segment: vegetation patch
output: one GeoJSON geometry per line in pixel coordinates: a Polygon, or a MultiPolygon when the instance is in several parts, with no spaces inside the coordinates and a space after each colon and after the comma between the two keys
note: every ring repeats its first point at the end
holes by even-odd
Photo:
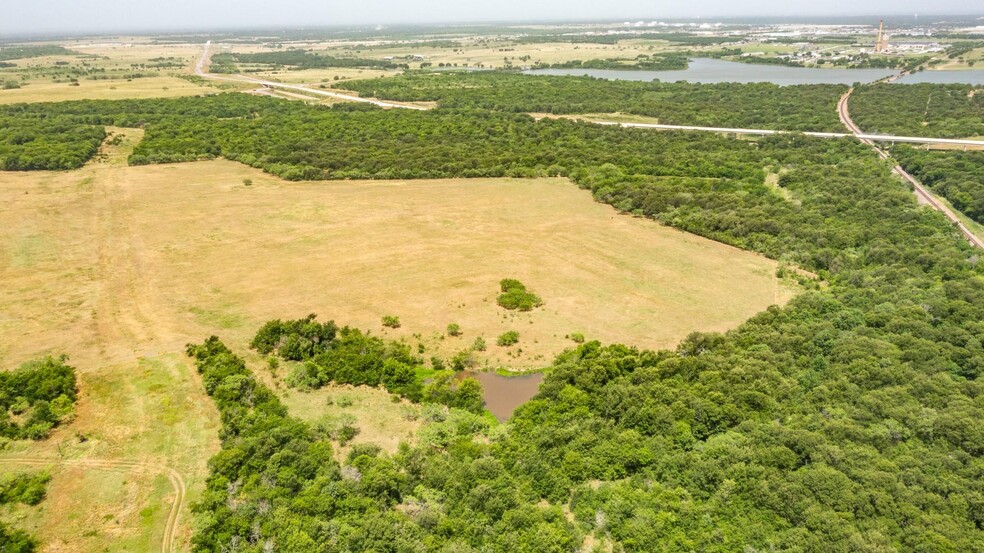
{"type": "MultiPolygon", "coordinates": [[[[43,473],[18,473],[0,476],[0,506],[19,504],[32,506],[40,503],[46,497],[46,489],[51,478],[49,474],[43,473]]],[[[33,553],[39,545],[37,540],[25,532],[0,522],[0,551],[7,553],[33,553]]]]}
{"type": "Polygon", "coordinates": [[[842,132],[843,128],[837,116],[836,106],[839,98],[848,88],[840,85],[814,85],[780,86],[768,83],[739,84],[735,83],[708,84],[618,81],[586,77],[529,75],[506,72],[447,72],[443,73],[411,73],[390,78],[345,82],[344,89],[356,91],[361,95],[399,101],[436,101],[442,108],[481,109],[518,113],[582,114],[593,113],[620,113],[656,117],[665,124],[814,131],[842,132]]]}
{"type": "MultiPolygon", "coordinates": [[[[278,67],[287,66],[294,69],[360,68],[383,69],[391,69],[408,68],[407,64],[398,64],[388,60],[348,57],[338,57],[314,53],[308,50],[288,49],[283,51],[273,52],[247,53],[223,53],[212,56],[211,61],[211,73],[235,73],[241,70],[236,64],[263,65],[278,67]]],[[[244,72],[259,71],[263,69],[250,69],[244,72]]]]}
{"type": "MultiPolygon", "coordinates": [[[[402,342],[387,341],[350,327],[339,328],[334,322],[318,323],[314,314],[307,318],[294,321],[273,320],[263,326],[252,341],[253,347],[262,354],[273,352],[287,360],[303,362],[294,368],[287,378],[288,386],[305,390],[317,389],[330,383],[378,387],[416,402],[435,402],[482,412],[481,384],[471,378],[458,383],[438,377],[426,384],[420,374],[424,370],[424,360],[412,354],[410,346],[402,342]],[[475,384],[479,391],[479,402],[473,401],[475,384]]],[[[468,360],[460,359],[456,363],[465,364],[468,360]]]]}
{"type": "Polygon", "coordinates": [[[898,145],[892,149],[892,156],[898,160],[905,170],[913,175],[934,192],[946,198],[954,207],[976,222],[984,224],[984,152],[974,151],[929,151],[917,149],[907,145],[898,145]]]}
{"type": "Polygon", "coordinates": [[[541,298],[527,288],[524,284],[517,280],[513,279],[504,279],[500,281],[500,291],[502,292],[497,298],[497,303],[502,307],[510,310],[529,311],[535,308],[543,305],[541,298]]]}
{"type": "Polygon", "coordinates": [[[0,47],[0,61],[16,60],[50,56],[60,56],[79,55],[79,53],[56,45],[25,45],[21,46],[6,46],[0,47]]]}
{"type": "Polygon", "coordinates": [[[28,363],[13,371],[0,372],[0,437],[12,439],[28,439],[39,440],[45,438],[53,427],[69,419],[73,413],[74,405],[77,395],[75,369],[65,363],[66,357],[56,358],[49,357],[28,363]]]}
{"type": "Polygon", "coordinates": [[[0,506],[12,503],[19,503],[27,505],[37,505],[45,498],[47,486],[51,479],[49,473],[42,472],[38,473],[17,473],[0,476],[0,506]]]}
{"type": "Polygon", "coordinates": [[[518,343],[520,337],[518,332],[513,330],[505,332],[498,337],[496,341],[497,345],[503,347],[509,347],[518,343]]]}
{"type": "Polygon", "coordinates": [[[871,133],[947,138],[964,138],[984,136],[984,86],[964,84],[901,84],[891,83],[866,85],[858,88],[850,97],[850,111],[853,119],[864,132],[871,133]]]}

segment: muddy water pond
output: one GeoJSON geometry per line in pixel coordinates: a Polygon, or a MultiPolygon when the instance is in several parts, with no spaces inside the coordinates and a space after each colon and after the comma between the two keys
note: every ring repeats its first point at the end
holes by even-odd
{"type": "Polygon", "coordinates": [[[507,420],[517,408],[530,399],[538,392],[539,386],[544,378],[544,374],[536,373],[513,376],[503,376],[493,372],[465,371],[458,374],[459,378],[473,377],[481,382],[484,390],[484,396],[487,408],[498,420],[503,421],[507,420]]]}

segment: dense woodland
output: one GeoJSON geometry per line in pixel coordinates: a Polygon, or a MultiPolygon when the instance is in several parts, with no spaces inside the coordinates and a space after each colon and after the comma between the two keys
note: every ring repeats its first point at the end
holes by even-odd
{"type": "Polygon", "coordinates": [[[850,111],[853,119],[865,132],[913,136],[949,138],[964,138],[984,136],[984,87],[964,84],[912,84],[908,85],[891,83],[859,86],[850,98],[850,111]]]}
{"type": "MultiPolygon", "coordinates": [[[[139,103],[79,103],[33,108],[96,122],[115,118],[146,121],[147,137],[136,154],[145,161],[225,155],[279,172],[316,167],[315,176],[374,175],[567,174],[598,199],[623,210],[770,256],[821,274],[827,286],[767,311],[728,334],[694,334],[675,351],[650,352],[590,342],[557,357],[538,397],[521,409],[500,433],[472,440],[485,427],[463,423],[440,433],[442,440],[387,456],[372,448],[358,448],[339,466],[315,431],[288,416],[273,394],[258,385],[241,361],[214,340],[192,349],[223,416],[223,450],[212,462],[208,491],[196,510],[204,522],[195,539],[198,550],[338,550],[418,551],[424,550],[573,551],[589,533],[623,551],[768,549],[809,551],[904,550],[980,551],[984,538],[984,482],[982,478],[984,335],[984,267],[943,217],[917,205],[909,190],[866,147],[849,140],[818,140],[792,135],[745,142],[704,134],[631,131],[471,110],[440,110],[430,113],[388,112],[367,108],[327,109],[257,98],[220,97],[139,103]],[[766,183],[766,170],[778,173],[782,193],[766,183]],[[181,116],[214,108],[215,116],[181,116]]],[[[358,373],[360,366],[339,358],[333,369],[358,373]]]]}
{"type": "Polygon", "coordinates": [[[930,151],[918,149],[905,145],[900,145],[892,149],[892,154],[905,169],[934,191],[948,200],[957,209],[975,221],[984,224],[984,152],[974,151],[930,151]]]}
{"type": "MultiPolygon", "coordinates": [[[[631,213],[754,251],[819,274],[825,286],[761,313],[730,333],[691,334],[675,351],[642,351],[628,346],[585,343],[556,357],[538,396],[518,410],[508,425],[493,431],[475,415],[454,408],[435,418],[440,430],[422,431],[421,443],[389,456],[370,446],[355,446],[341,464],[316,430],[289,416],[277,397],[251,375],[244,362],[214,338],[189,349],[223,418],[222,451],[212,459],[206,492],[195,508],[200,521],[194,541],[196,551],[466,551],[573,552],[591,535],[601,551],[609,544],[617,551],[984,551],[984,265],[943,216],[917,205],[912,194],[867,147],[850,140],[819,140],[789,134],[745,142],[711,134],[654,132],[533,119],[520,114],[449,108],[423,113],[348,107],[327,109],[243,95],[130,102],[86,102],[5,108],[4,115],[34,122],[55,115],[84,126],[144,122],[148,133],[130,161],[144,163],[227,156],[290,178],[567,175],[601,201],[631,213]],[[780,175],[777,188],[767,182],[766,172],[780,175]]],[[[266,326],[255,346],[279,352],[297,329],[300,357],[325,355],[342,333],[333,325],[307,329],[289,322],[266,326]]],[[[359,356],[336,355],[326,365],[332,372],[369,380],[376,368],[364,369],[359,356]]],[[[374,347],[357,334],[359,354],[374,347]]]]}
{"type": "Polygon", "coordinates": [[[529,75],[498,72],[449,72],[445,73],[412,73],[397,77],[347,82],[340,86],[367,96],[402,101],[434,101],[446,108],[477,108],[504,112],[570,114],[619,112],[658,118],[664,124],[839,132],[844,130],[837,117],[837,100],[848,89],[840,85],[804,85],[783,87],[769,83],[737,84],[733,83],[707,84],[620,81],[580,77],[529,75]]]}

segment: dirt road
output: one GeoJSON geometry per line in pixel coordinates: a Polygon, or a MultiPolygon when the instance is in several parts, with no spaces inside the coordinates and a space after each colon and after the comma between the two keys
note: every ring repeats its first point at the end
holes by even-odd
{"type": "Polygon", "coordinates": [[[161,553],[174,553],[175,549],[175,535],[179,514],[185,500],[187,488],[183,477],[176,471],[168,467],[133,461],[86,459],[28,458],[3,458],[2,463],[9,464],[44,467],[59,465],[64,466],[76,466],[99,470],[124,471],[147,471],[166,475],[173,489],[174,497],[169,512],[161,545],[161,553]]]}

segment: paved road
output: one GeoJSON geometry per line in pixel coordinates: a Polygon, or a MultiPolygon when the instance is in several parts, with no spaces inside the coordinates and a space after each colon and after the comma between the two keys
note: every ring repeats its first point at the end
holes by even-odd
{"type": "Polygon", "coordinates": [[[175,545],[175,536],[180,510],[185,500],[186,492],[186,485],[182,475],[169,467],[134,461],[122,461],[91,459],[82,459],[68,460],[52,458],[2,458],[0,462],[32,466],[49,466],[53,465],[78,466],[102,470],[122,470],[126,471],[145,470],[156,472],[163,472],[168,478],[174,492],[174,498],[169,511],[161,543],[161,553],[172,553],[176,550],[175,545]]]}
{"type": "MultiPolygon", "coordinates": [[[[271,88],[290,90],[351,101],[367,103],[387,108],[398,108],[425,111],[427,107],[390,102],[355,96],[297,85],[285,84],[242,75],[215,75],[207,72],[206,68],[212,42],[207,42],[203,55],[196,66],[195,72],[201,77],[216,80],[252,83],[271,88]]],[[[876,141],[973,146],[984,147],[984,140],[974,140],[946,139],[923,137],[909,137],[889,135],[874,135],[864,134],[859,131],[854,134],[844,133],[806,132],[798,133],[809,136],[824,138],[845,138],[860,134],[862,138],[876,141]]],[[[613,122],[609,121],[590,121],[597,124],[622,126],[628,128],[645,128],[661,130],[682,130],[766,136],[787,133],[788,131],[757,129],[713,127],[613,122]]]]}
{"type": "MultiPolygon", "coordinates": [[[[878,135],[859,133],[853,134],[847,133],[807,132],[796,133],[808,136],[823,138],[843,138],[855,136],[868,141],[917,143],[924,144],[942,144],[984,147],[984,141],[979,140],[945,139],[922,137],[910,137],[890,135],[878,135]]],[[[767,136],[781,134],[791,134],[791,131],[785,131],[762,129],[729,128],[721,127],[708,127],[673,125],[637,123],[625,123],[605,121],[596,121],[596,123],[606,125],[617,125],[629,128],[646,128],[666,130],[683,130],[767,136]]]]}
{"type": "MultiPolygon", "coordinates": [[[[958,227],[971,244],[984,249],[984,242],[966,227],[953,211],[939,201],[916,179],[897,164],[893,168],[893,172],[897,174],[912,185],[918,198],[925,203],[940,211],[958,227]]],[[[849,115],[849,100],[854,88],[852,88],[840,98],[838,105],[838,113],[843,124],[863,143],[869,146],[883,159],[890,159],[888,153],[874,143],[870,135],[865,135],[849,115]]]]}
{"type": "Polygon", "coordinates": [[[429,109],[425,107],[402,104],[367,98],[363,98],[346,94],[311,88],[300,85],[293,85],[255,78],[243,75],[216,75],[207,72],[206,68],[211,52],[211,41],[207,41],[203,54],[196,65],[195,72],[200,77],[213,80],[250,83],[270,88],[282,89],[338,99],[342,100],[372,104],[384,108],[393,108],[423,111],[429,109]]]}
{"type": "MultiPolygon", "coordinates": [[[[839,101],[838,110],[842,123],[849,129],[850,133],[804,132],[797,134],[828,139],[854,137],[871,147],[882,159],[889,159],[889,155],[874,142],[897,142],[973,146],[984,147],[984,140],[943,139],[939,138],[865,134],[851,119],[848,110],[848,100],[854,89],[850,89],[839,101]]],[[[196,74],[204,78],[229,81],[254,83],[266,87],[294,91],[351,101],[367,103],[386,108],[396,108],[423,111],[430,109],[425,107],[395,103],[309,88],[301,85],[292,85],[259,79],[242,75],[226,76],[212,75],[205,70],[210,55],[211,41],[205,44],[203,55],[195,67],[196,74]]],[[[696,131],[767,136],[781,134],[790,134],[790,132],[775,130],[654,124],[605,121],[590,121],[596,124],[648,129],[696,131]]],[[[912,184],[918,197],[927,204],[942,212],[956,225],[972,244],[984,250],[984,242],[970,231],[952,211],[938,201],[913,177],[896,164],[893,171],[912,184]]]]}

